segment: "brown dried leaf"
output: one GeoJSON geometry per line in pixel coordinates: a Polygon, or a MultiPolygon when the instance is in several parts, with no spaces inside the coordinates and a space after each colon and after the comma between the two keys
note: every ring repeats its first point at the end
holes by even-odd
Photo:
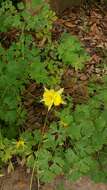
{"type": "Polygon", "coordinates": [[[65,22],[64,25],[70,28],[72,28],[76,26],[76,25],[71,22],[65,22]]]}

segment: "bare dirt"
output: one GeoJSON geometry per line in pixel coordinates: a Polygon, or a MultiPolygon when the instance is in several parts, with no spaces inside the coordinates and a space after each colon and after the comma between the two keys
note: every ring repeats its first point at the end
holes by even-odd
{"type": "Polygon", "coordinates": [[[88,177],[85,177],[81,179],[75,183],[71,183],[67,180],[61,178],[57,178],[54,182],[43,187],[42,190],[107,190],[107,185],[103,184],[96,184],[89,179],[88,177]]]}
{"type": "MultiPolygon", "coordinates": [[[[4,173],[4,176],[0,178],[0,190],[30,190],[30,186],[31,174],[27,172],[25,168],[20,167],[16,168],[13,172],[12,171],[9,175],[6,171],[2,173],[4,173]]],[[[36,190],[37,189],[36,182],[34,182],[32,186],[32,190],[36,190]]]]}
{"type": "MultiPolygon", "coordinates": [[[[39,190],[107,190],[107,185],[99,183],[100,184],[96,184],[93,182],[87,177],[85,177],[79,180],[75,183],[72,183],[67,180],[63,177],[57,177],[52,183],[44,185],[41,185],[40,189],[39,190]]],[[[9,174],[6,172],[5,172],[3,177],[0,178],[0,190],[30,190],[30,186],[31,174],[28,172],[27,172],[25,168],[19,167],[15,169],[15,171],[10,174],[9,174]]],[[[34,181],[32,186],[32,190],[38,190],[38,189],[36,181],[34,181]]]]}

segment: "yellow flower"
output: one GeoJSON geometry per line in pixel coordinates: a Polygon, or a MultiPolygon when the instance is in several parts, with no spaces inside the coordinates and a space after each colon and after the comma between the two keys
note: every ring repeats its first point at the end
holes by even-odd
{"type": "Polygon", "coordinates": [[[50,110],[52,106],[52,105],[59,106],[60,104],[64,104],[64,102],[61,96],[61,95],[63,91],[63,89],[61,89],[57,91],[56,91],[53,89],[48,90],[48,89],[45,88],[44,94],[43,95],[43,99],[42,100],[44,103],[48,108],[48,110],[50,110]]]}
{"type": "Polygon", "coordinates": [[[24,147],[25,143],[24,140],[19,140],[18,142],[17,140],[16,146],[17,148],[22,147],[24,147]]]}
{"type": "Polygon", "coordinates": [[[68,126],[67,123],[66,123],[62,121],[61,120],[61,125],[65,128],[69,127],[68,126]]]}

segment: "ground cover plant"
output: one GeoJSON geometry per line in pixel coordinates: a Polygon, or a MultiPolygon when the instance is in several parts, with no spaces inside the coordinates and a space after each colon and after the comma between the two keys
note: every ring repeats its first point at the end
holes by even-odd
{"type": "MultiPolygon", "coordinates": [[[[88,98],[84,101],[75,102],[72,96],[65,92],[66,87],[63,82],[65,74],[70,68],[75,74],[75,81],[77,81],[77,74],[82,71],[84,71],[87,63],[92,57],[86,51],[83,44],[74,36],[66,32],[62,33],[57,40],[52,40],[52,34],[53,24],[57,19],[56,15],[50,8],[48,4],[41,1],[35,1],[37,8],[39,4],[43,4],[42,8],[35,14],[32,14],[26,6],[22,3],[19,3],[16,8],[12,3],[13,2],[6,0],[2,5],[0,9],[0,20],[1,26],[0,31],[2,35],[0,47],[0,100],[1,104],[0,109],[0,167],[7,165],[10,172],[15,166],[14,160],[20,159],[26,166],[32,169],[32,174],[30,190],[32,186],[32,182],[34,175],[38,180],[38,189],[41,182],[49,182],[59,175],[65,175],[68,179],[73,181],[82,176],[87,175],[97,182],[107,182],[107,174],[106,170],[107,160],[106,158],[107,152],[107,79],[106,75],[98,79],[93,76],[88,82],[87,87],[88,98]],[[39,128],[35,125],[27,129],[26,125],[28,114],[24,101],[26,95],[24,92],[31,83],[35,83],[39,88],[40,92],[38,96],[33,97],[34,109],[41,109],[45,111],[39,128]],[[8,41],[6,35],[13,34],[8,41]]],[[[106,62],[103,66],[106,67],[106,62]]]]}

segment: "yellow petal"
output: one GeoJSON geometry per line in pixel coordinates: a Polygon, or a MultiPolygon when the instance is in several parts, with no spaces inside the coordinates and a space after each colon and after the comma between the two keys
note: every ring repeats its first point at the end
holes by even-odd
{"type": "Polygon", "coordinates": [[[44,101],[44,103],[48,108],[49,111],[52,106],[54,101],[55,91],[53,89],[49,90],[45,88],[45,92],[44,92],[42,101],[44,101]]]}
{"type": "Polygon", "coordinates": [[[22,146],[23,148],[25,144],[26,143],[22,140],[18,140],[20,141],[17,141],[16,146],[18,148],[22,146]]]}
{"type": "Polygon", "coordinates": [[[57,93],[59,93],[61,96],[62,92],[63,94],[64,88],[62,88],[58,90],[57,93]]]}
{"type": "Polygon", "coordinates": [[[44,102],[44,103],[48,108],[48,110],[50,110],[52,106],[52,105],[59,106],[60,104],[64,104],[64,102],[61,96],[62,93],[64,89],[62,88],[57,91],[56,91],[53,89],[48,90],[47,88],[44,88],[45,92],[44,90],[43,99],[40,101],[44,102]]]}
{"type": "Polygon", "coordinates": [[[45,87],[44,86],[44,91],[46,92],[50,91],[45,87]]]}
{"type": "Polygon", "coordinates": [[[55,98],[54,99],[54,105],[57,106],[61,104],[62,104],[63,101],[60,94],[56,94],[55,98]]]}

